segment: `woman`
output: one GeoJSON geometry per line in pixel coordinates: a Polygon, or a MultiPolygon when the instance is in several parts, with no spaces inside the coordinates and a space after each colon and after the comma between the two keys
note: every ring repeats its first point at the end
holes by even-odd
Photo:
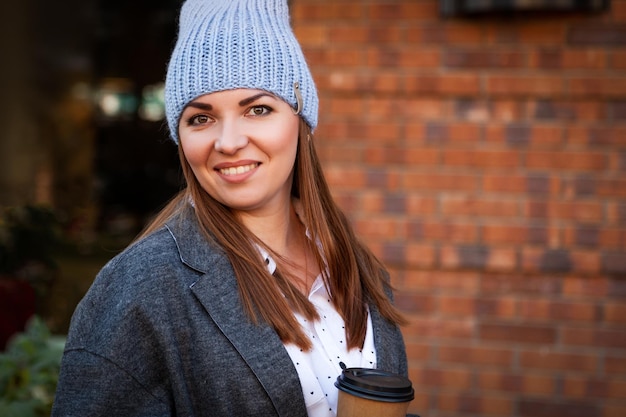
{"type": "Polygon", "coordinates": [[[54,416],[243,416],[330,417],[336,414],[337,390],[333,385],[343,366],[379,368],[406,375],[407,361],[399,326],[404,320],[392,304],[388,276],[380,262],[357,240],[347,220],[332,200],[315,151],[312,131],[316,127],[318,101],[314,83],[290,24],[285,0],[188,0],[181,9],[179,37],[169,64],[166,82],[166,108],[171,137],[177,144],[187,185],[133,244],[105,266],[75,312],[68,337],[53,412],[54,416]]]}

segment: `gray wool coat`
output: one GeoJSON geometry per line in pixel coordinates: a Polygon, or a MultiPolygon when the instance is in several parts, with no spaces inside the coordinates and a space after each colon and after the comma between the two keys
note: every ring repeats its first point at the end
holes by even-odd
{"type": "MultiPolygon", "coordinates": [[[[306,417],[307,413],[297,373],[281,341],[269,325],[251,323],[242,307],[232,267],[224,253],[208,244],[200,231],[191,209],[184,214],[170,221],[167,226],[131,246],[109,262],[101,271],[73,315],[62,363],[52,416],[191,416],[224,417],[255,416],[306,417]]],[[[375,308],[370,308],[379,368],[406,375],[407,364],[403,340],[399,329],[382,318],[375,308]]]]}

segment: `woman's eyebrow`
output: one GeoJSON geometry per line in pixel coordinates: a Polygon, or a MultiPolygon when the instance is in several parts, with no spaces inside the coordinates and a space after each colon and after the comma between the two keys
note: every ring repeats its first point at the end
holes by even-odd
{"type": "Polygon", "coordinates": [[[211,104],[199,102],[195,102],[191,101],[187,106],[188,107],[193,107],[198,109],[208,111],[213,109],[211,108],[213,108],[211,104]]]}
{"type": "Polygon", "coordinates": [[[245,106],[253,102],[261,97],[266,96],[273,98],[275,97],[271,94],[266,92],[262,92],[260,93],[242,100],[238,103],[240,107],[241,106],[245,106]]]}

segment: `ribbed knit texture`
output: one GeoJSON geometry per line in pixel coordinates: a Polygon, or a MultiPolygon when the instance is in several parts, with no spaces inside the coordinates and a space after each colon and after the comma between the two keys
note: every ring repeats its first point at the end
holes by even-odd
{"type": "Polygon", "coordinates": [[[296,109],[297,103],[293,82],[299,82],[303,103],[301,115],[313,130],[317,125],[319,104],[315,85],[300,46],[294,35],[290,25],[289,12],[286,0],[188,0],[183,4],[180,14],[178,39],[169,62],[165,87],[165,102],[167,119],[172,139],[178,144],[178,123],[185,105],[195,98],[208,93],[238,88],[246,88],[266,90],[281,98],[296,109]]]}

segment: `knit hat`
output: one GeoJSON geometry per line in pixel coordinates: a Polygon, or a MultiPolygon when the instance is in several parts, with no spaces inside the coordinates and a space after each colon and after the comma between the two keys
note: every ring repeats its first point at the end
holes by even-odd
{"type": "Polygon", "coordinates": [[[297,109],[312,129],[316,128],[318,116],[318,99],[315,85],[300,46],[290,27],[289,12],[286,0],[187,0],[182,6],[180,14],[178,39],[169,62],[165,86],[165,107],[171,137],[178,144],[178,125],[183,108],[192,100],[204,94],[238,88],[248,88],[268,91],[297,109]]]}

